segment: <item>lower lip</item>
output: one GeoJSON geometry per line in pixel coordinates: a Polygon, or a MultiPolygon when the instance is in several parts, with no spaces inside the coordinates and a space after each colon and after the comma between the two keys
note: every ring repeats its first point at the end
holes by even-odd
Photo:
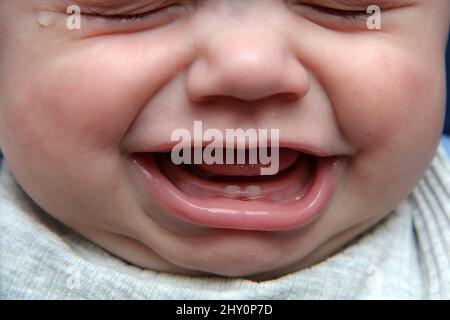
{"type": "Polygon", "coordinates": [[[305,188],[306,192],[299,200],[281,204],[262,200],[240,201],[235,199],[205,198],[198,198],[189,196],[175,187],[161,171],[153,157],[144,156],[132,159],[140,170],[147,192],[158,201],[166,209],[181,219],[196,225],[206,226],[214,228],[242,230],[277,231],[282,231],[306,226],[320,215],[334,194],[342,166],[342,161],[341,157],[316,158],[315,172],[310,178],[305,188]]]}

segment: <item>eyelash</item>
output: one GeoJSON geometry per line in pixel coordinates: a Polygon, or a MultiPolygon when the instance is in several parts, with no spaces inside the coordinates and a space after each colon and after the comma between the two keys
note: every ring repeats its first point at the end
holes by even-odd
{"type": "Polygon", "coordinates": [[[308,5],[314,10],[325,14],[334,16],[348,20],[352,22],[357,22],[362,20],[366,21],[366,20],[370,15],[371,14],[366,12],[368,11],[358,10],[344,10],[327,7],[318,6],[312,5],[308,5]]]}
{"type": "MultiPolygon", "coordinates": [[[[359,21],[367,19],[371,15],[365,11],[359,10],[344,10],[314,5],[307,5],[312,9],[320,13],[329,15],[348,20],[348,21],[357,23],[359,21]]],[[[104,15],[97,12],[91,9],[88,9],[92,16],[106,19],[114,21],[138,21],[153,15],[159,13],[172,7],[177,6],[177,4],[172,4],[167,6],[159,8],[145,12],[136,14],[124,15],[120,14],[112,15],[104,15]]]]}
{"type": "Polygon", "coordinates": [[[90,15],[96,17],[110,20],[115,21],[137,21],[159,13],[165,10],[167,10],[173,7],[178,6],[177,4],[172,4],[170,5],[169,5],[152,10],[145,12],[135,14],[125,15],[120,14],[112,15],[106,15],[96,12],[93,10],[89,8],[88,10],[90,11],[90,15]]]}

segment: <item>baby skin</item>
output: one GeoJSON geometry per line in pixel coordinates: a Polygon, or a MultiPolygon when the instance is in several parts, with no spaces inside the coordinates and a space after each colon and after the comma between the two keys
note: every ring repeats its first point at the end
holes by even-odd
{"type": "MultiPolygon", "coordinates": [[[[215,275],[261,280],[275,278],[315,264],[331,256],[389,214],[412,191],[427,170],[439,143],[445,108],[445,51],[450,19],[450,0],[325,0],[289,1],[273,0],[245,1],[215,0],[186,1],[124,0],[0,0],[0,147],[13,174],[31,199],[50,215],[121,259],[144,269],[196,276],[215,275]],[[216,133],[236,128],[278,130],[280,172],[270,176],[256,177],[255,165],[175,165],[168,153],[176,144],[171,134],[180,127],[192,131],[200,120],[204,130],[214,128],[216,133]],[[368,29],[366,9],[373,4],[381,8],[381,28],[368,29]],[[80,28],[68,28],[68,6],[80,8],[80,28]]],[[[205,134],[197,147],[205,147],[205,134]]]]}

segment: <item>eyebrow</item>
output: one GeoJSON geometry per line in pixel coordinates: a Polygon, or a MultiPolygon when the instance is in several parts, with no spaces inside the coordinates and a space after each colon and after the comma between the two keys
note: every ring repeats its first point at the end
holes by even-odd
{"type": "MultiPolygon", "coordinates": [[[[69,1],[73,3],[71,4],[89,5],[93,5],[101,7],[104,6],[104,7],[108,6],[121,5],[132,5],[136,3],[143,3],[141,2],[150,3],[160,3],[165,1],[163,0],[71,0],[69,1]]],[[[62,1],[68,1],[66,0],[59,0],[62,1]]]]}
{"type": "Polygon", "coordinates": [[[57,0],[60,5],[77,5],[85,9],[98,9],[107,10],[113,13],[118,10],[122,12],[132,11],[137,10],[144,8],[153,8],[158,6],[168,0],[57,0]]]}
{"type": "MultiPolygon", "coordinates": [[[[413,2],[409,0],[311,0],[315,2],[328,3],[339,3],[345,5],[368,5],[389,4],[401,4],[405,2],[413,2]]],[[[101,6],[108,6],[112,4],[130,4],[137,1],[133,0],[73,0],[69,2],[75,3],[90,3],[101,6]]],[[[148,0],[154,2],[163,2],[160,0],[148,0]]],[[[64,2],[68,2],[70,1],[61,0],[64,2]]]]}
{"type": "Polygon", "coordinates": [[[398,7],[412,4],[418,0],[306,0],[305,3],[308,3],[320,5],[327,5],[331,6],[334,5],[341,5],[345,7],[368,7],[371,5],[377,5],[381,7],[381,8],[385,8],[398,7]]]}
{"type": "MultiPolygon", "coordinates": [[[[349,9],[357,7],[361,9],[366,8],[372,5],[377,5],[382,9],[386,9],[411,5],[420,0],[303,0],[305,4],[331,6],[339,5],[349,9]]],[[[110,8],[126,6],[128,8],[147,6],[157,6],[166,0],[57,0],[62,4],[73,4],[83,6],[88,6],[94,8],[110,8]]]]}

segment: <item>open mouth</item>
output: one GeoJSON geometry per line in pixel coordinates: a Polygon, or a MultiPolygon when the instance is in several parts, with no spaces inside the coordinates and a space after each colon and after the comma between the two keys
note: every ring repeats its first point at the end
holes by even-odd
{"type": "Polygon", "coordinates": [[[195,164],[178,166],[174,165],[168,153],[154,155],[161,171],[176,188],[185,194],[195,199],[225,198],[243,201],[257,200],[276,203],[287,202],[301,197],[307,187],[308,178],[313,172],[314,168],[313,159],[292,149],[281,149],[279,158],[280,166],[276,174],[262,177],[260,169],[265,166],[259,163],[251,164],[247,154],[245,158],[246,164],[214,164],[210,165],[204,164],[195,165],[195,164]]]}
{"type": "Polygon", "coordinates": [[[146,187],[151,196],[155,197],[163,207],[180,218],[194,224],[218,228],[245,230],[278,231],[304,226],[318,217],[333,195],[337,183],[340,157],[320,157],[289,148],[280,148],[279,153],[279,170],[275,175],[265,176],[260,174],[263,163],[250,163],[247,151],[244,164],[188,164],[176,165],[172,162],[171,154],[162,152],[134,153],[131,158],[143,174],[146,187]]]}

